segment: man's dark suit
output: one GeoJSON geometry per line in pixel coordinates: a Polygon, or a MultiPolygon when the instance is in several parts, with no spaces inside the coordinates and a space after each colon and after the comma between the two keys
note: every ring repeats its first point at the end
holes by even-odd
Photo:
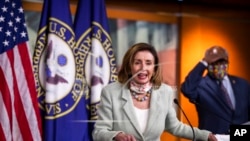
{"type": "Polygon", "coordinates": [[[196,103],[196,109],[198,113],[199,124],[199,128],[204,129],[211,131],[216,134],[229,134],[230,124],[241,124],[250,120],[250,87],[249,83],[245,80],[236,76],[228,75],[229,79],[231,83],[235,98],[235,104],[236,102],[235,110],[231,110],[222,97],[220,91],[219,86],[216,80],[207,75],[203,77],[203,73],[206,71],[206,66],[200,62],[194,68],[188,75],[185,80],[181,86],[181,90],[185,97],[186,97],[192,102],[196,103]]]}

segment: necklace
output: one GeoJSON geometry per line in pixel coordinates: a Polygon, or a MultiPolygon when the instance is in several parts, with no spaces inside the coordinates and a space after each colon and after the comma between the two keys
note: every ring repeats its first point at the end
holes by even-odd
{"type": "Polygon", "coordinates": [[[135,99],[140,102],[146,101],[150,96],[152,92],[152,89],[148,90],[150,91],[147,91],[146,95],[142,97],[139,97],[139,94],[137,94],[133,91],[131,91],[131,93],[134,99],[135,99]]]}

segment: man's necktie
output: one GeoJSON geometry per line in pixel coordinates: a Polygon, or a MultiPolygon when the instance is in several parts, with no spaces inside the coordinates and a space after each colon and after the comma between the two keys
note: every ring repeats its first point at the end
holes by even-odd
{"type": "Polygon", "coordinates": [[[227,90],[223,84],[222,81],[219,83],[221,90],[221,92],[224,98],[231,109],[234,110],[234,108],[230,98],[227,90]]]}

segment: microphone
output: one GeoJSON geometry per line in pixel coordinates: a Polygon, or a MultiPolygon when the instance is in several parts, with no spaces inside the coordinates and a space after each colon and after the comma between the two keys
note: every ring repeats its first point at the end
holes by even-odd
{"type": "Polygon", "coordinates": [[[181,107],[177,99],[175,97],[174,102],[176,105],[177,105],[184,115],[189,124],[191,128],[193,133],[193,137],[192,141],[196,141],[195,136],[194,128],[193,127],[191,123],[186,115],[184,111],[181,107]]]}
{"type": "Polygon", "coordinates": [[[225,121],[230,124],[231,124],[231,121],[230,121],[226,119],[221,116],[220,116],[214,112],[210,110],[204,106],[200,105],[197,101],[193,100],[190,100],[190,102],[194,104],[207,111],[213,115],[211,116],[214,116],[225,121]]]}

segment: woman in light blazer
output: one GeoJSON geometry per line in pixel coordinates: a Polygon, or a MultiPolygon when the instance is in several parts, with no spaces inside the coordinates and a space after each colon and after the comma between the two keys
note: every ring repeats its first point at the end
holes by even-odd
{"type": "Polygon", "coordinates": [[[113,141],[111,140],[120,141],[160,141],[161,134],[165,131],[177,136],[189,139],[216,141],[215,136],[210,131],[194,128],[195,136],[193,136],[192,128],[190,126],[180,122],[176,116],[176,112],[173,106],[173,96],[174,90],[169,86],[163,83],[162,80],[157,52],[153,46],[145,43],[137,43],[130,48],[126,53],[123,59],[122,65],[118,74],[118,82],[115,82],[104,87],[101,94],[101,100],[97,111],[98,115],[98,119],[96,122],[92,134],[94,141],[113,141]]]}

